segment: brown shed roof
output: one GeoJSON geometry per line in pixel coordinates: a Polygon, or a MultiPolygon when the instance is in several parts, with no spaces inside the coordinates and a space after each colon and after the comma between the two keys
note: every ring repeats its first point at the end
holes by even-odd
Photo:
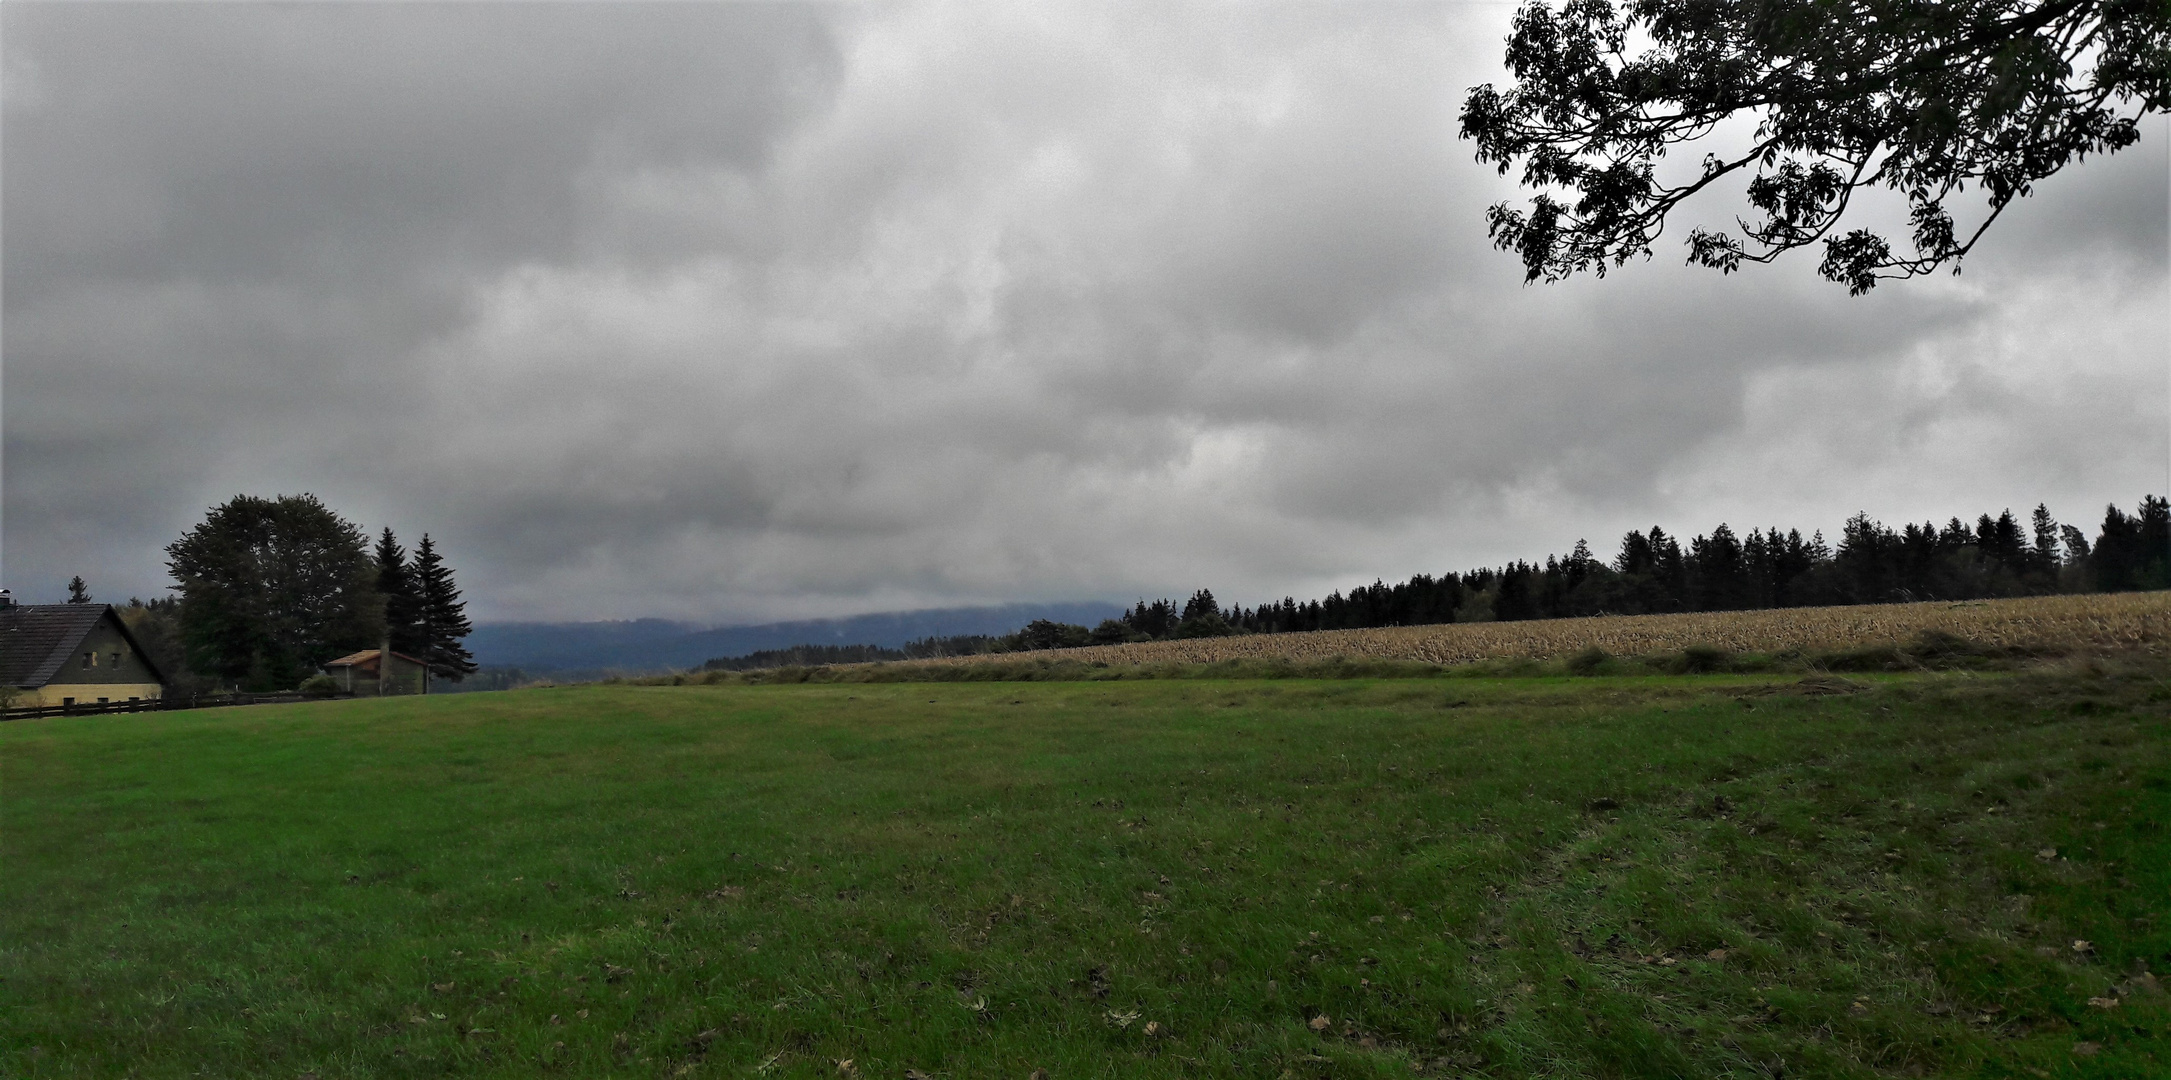
{"type": "MultiPolygon", "coordinates": [[[[369,649],[355,652],[325,663],[326,668],[349,666],[372,667],[377,663],[382,649],[369,649]]],[[[420,666],[425,662],[409,655],[395,651],[391,654],[396,658],[420,666]]]]}

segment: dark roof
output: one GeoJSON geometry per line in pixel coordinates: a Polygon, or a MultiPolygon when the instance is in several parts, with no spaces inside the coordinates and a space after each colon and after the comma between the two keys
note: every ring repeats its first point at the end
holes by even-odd
{"type": "Polygon", "coordinates": [[[36,688],[50,682],[88,634],[102,620],[109,617],[140,659],[163,681],[163,675],[108,604],[43,604],[0,607],[0,685],[36,688]]]}

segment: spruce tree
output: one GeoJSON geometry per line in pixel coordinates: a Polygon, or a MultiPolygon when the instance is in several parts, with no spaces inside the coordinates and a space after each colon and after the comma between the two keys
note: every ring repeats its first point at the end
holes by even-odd
{"type": "Polygon", "coordinates": [[[427,646],[427,637],[421,621],[421,599],[416,578],[408,563],[408,554],[397,541],[393,530],[386,526],[382,531],[374,552],[377,589],[384,599],[386,624],[394,651],[419,658],[427,646]]]}
{"type": "Polygon", "coordinates": [[[1906,524],[1901,531],[1897,551],[1898,593],[1900,599],[1917,600],[1940,598],[1939,576],[1941,553],[1938,529],[1934,523],[1926,522],[1920,525],[1906,524]]]}
{"type": "Polygon", "coordinates": [[[1223,636],[1233,632],[1210,590],[1197,590],[1184,607],[1181,617],[1171,632],[1173,636],[1180,638],[1223,636]]]}
{"type": "Polygon", "coordinates": [[[2149,495],[2142,499],[2137,516],[2135,574],[2134,588],[2151,590],[2171,587],[2171,502],[2160,496],[2149,495]]]}
{"type": "Polygon", "coordinates": [[[2060,539],[2060,526],[2050,514],[2046,504],[2039,503],[2031,516],[2033,548],[2031,553],[2033,568],[2038,574],[2054,576],[2061,563],[2059,555],[2060,539]]]}
{"type": "Polygon", "coordinates": [[[1157,639],[1167,636],[1174,628],[1179,620],[1175,605],[1167,599],[1161,599],[1149,604],[1141,599],[1135,608],[1123,616],[1124,620],[1133,630],[1149,639],[1157,639]]]}
{"type": "Polygon", "coordinates": [[[1743,544],[1728,526],[1721,522],[1708,537],[1696,536],[1690,544],[1690,565],[1694,582],[1693,596],[1697,610],[1735,610],[1744,606],[1745,576],[1743,544]]]}
{"type": "Polygon", "coordinates": [[[1673,611],[1690,610],[1687,565],[1677,540],[1654,525],[1649,531],[1648,536],[1653,554],[1653,574],[1664,606],[1658,610],[1673,611]]]}
{"type": "Polygon", "coordinates": [[[464,604],[449,567],[445,565],[426,532],[415,549],[411,569],[419,602],[417,620],[423,641],[419,654],[425,661],[431,674],[457,682],[477,669],[471,654],[461,643],[473,629],[464,613],[464,604]]]}
{"type": "Polygon", "coordinates": [[[92,602],[92,598],[83,579],[79,575],[71,578],[67,586],[69,594],[67,602],[71,604],[87,604],[92,602]]]}
{"type": "Polygon", "coordinates": [[[1778,573],[1782,588],[1780,602],[1782,606],[1791,605],[1794,591],[1792,587],[1797,580],[1818,567],[1818,559],[1809,542],[1805,540],[1798,529],[1790,529],[1786,537],[1782,554],[1777,556],[1779,564],[1778,573]]]}
{"type": "Polygon", "coordinates": [[[1498,592],[1493,605],[1494,618],[1499,621],[1515,621],[1536,618],[1534,588],[1541,571],[1537,566],[1519,560],[1503,568],[1498,592]]]}
{"type": "Polygon", "coordinates": [[[2141,554],[2141,523],[2136,518],[2130,517],[2114,504],[2106,506],[2106,514],[2097,539],[2094,544],[2090,563],[2096,590],[2104,592],[2128,591],[2137,588],[2135,582],[2141,554]]]}
{"type": "Polygon", "coordinates": [[[1999,566],[2010,572],[2017,573],[2026,569],[2029,561],[2028,546],[2022,530],[2009,509],[2005,509],[1995,520],[1984,514],[1977,523],[1977,540],[1984,554],[1995,560],[1999,566]]]}
{"type": "Polygon", "coordinates": [[[1646,575],[1652,572],[1655,566],[1655,558],[1652,541],[1641,532],[1631,530],[1623,536],[1620,552],[1614,560],[1614,570],[1623,575],[1646,575]]]}

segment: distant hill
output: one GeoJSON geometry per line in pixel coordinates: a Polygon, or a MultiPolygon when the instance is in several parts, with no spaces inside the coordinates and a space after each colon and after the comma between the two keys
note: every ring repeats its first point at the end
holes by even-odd
{"type": "Polygon", "coordinates": [[[923,610],[743,626],[710,627],[657,619],[574,623],[484,623],[465,640],[479,665],[515,668],[537,675],[648,673],[697,667],[706,660],[804,644],[869,644],[895,648],[917,638],[974,634],[1002,635],[1016,631],[1032,620],[1043,619],[1090,626],[1123,613],[1122,606],[1099,601],[923,610]]]}

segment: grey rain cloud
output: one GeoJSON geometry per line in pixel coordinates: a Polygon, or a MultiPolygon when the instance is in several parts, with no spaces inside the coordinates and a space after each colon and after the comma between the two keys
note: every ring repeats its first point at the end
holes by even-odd
{"type": "Polygon", "coordinates": [[[4,38],[5,574],[18,593],[43,598],[79,572],[106,598],[163,588],[163,546],[231,494],[313,491],[362,524],[439,538],[483,617],[758,620],[973,602],[1164,595],[1203,585],[1245,602],[1611,542],[1629,526],[1833,526],[1858,508],[1894,521],[2048,503],[2070,521],[2166,488],[2166,132],[2057,178],[2001,224],[1963,274],[1886,287],[1862,300],[1814,279],[1808,258],[1727,278],[1678,266],[1672,250],[1599,280],[1533,287],[1484,239],[1483,207],[1514,192],[1453,137],[1463,92],[1496,73],[1508,7],[1426,6],[90,5],[12,3],[0,9],[4,38]]]}

